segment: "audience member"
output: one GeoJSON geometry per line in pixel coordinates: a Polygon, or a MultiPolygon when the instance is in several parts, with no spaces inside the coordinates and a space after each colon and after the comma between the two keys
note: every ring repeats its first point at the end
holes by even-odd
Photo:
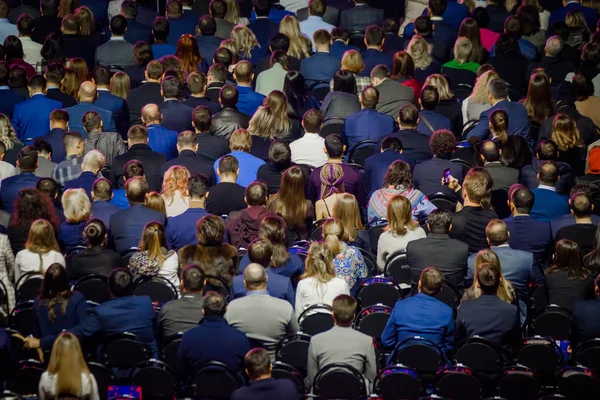
{"type": "MultiPolygon", "coordinates": [[[[331,40],[330,29],[322,29],[320,28],[307,35],[312,41],[315,53],[301,62],[300,72],[304,77],[309,85],[325,82],[329,82],[334,76],[341,66],[340,59],[330,54],[331,40]]],[[[318,18],[311,15],[308,20],[300,22],[300,26],[301,30],[307,30],[306,25],[310,23],[312,19],[318,18]]],[[[313,0],[311,2],[323,4],[323,0],[313,0]]]]}
{"type": "Polygon", "coordinates": [[[321,167],[326,163],[328,158],[326,152],[315,152],[314,148],[325,148],[325,140],[319,135],[323,122],[323,117],[318,110],[312,109],[305,113],[302,119],[302,126],[305,132],[304,136],[294,141],[290,144],[291,154],[291,159],[293,163],[308,165],[315,168],[321,167]]]}
{"type": "Polygon", "coordinates": [[[450,161],[456,148],[456,140],[454,134],[447,130],[440,130],[433,133],[429,140],[429,146],[434,157],[416,164],[413,171],[413,184],[414,188],[429,196],[436,193],[442,193],[446,195],[453,196],[453,191],[446,185],[441,183],[440,179],[443,175],[445,170],[450,170],[450,175],[462,183],[463,178],[463,171],[462,167],[450,161]]]}
{"type": "Polygon", "coordinates": [[[240,169],[238,159],[232,155],[225,155],[219,159],[216,173],[219,177],[219,181],[215,186],[211,187],[206,202],[207,212],[218,215],[228,215],[234,211],[240,211],[246,207],[245,196],[245,188],[237,183],[236,184],[240,169]]]}
{"type": "Polygon", "coordinates": [[[228,141],[224,137],[214,136],[210,133],[212,122],[212,118],[210,110],[205,107],[196,107],[193,112],[192,117],[192,122],[196,135],[196,141],[198,148],[196,152],[198,160],[212,163],[229,152],[228,141]]]}
{"type": "Polygon", "coordinates": [[[65,260],[60,250],[55,234],[55,229],[51,223],[42,219],[38,219],[32,223],[29,229],[29,233],[23,250],[19,251],[15,257],[15,282],[24,274],[28,272],[38,272],[43,275],[53,263],[58,263],[65,267],[65,260]]]}
{"type": "Polygon", "coordinates": [[[582,257],[589,253],[594,249],[595,243],[595,233],[598,225],[592,222],[592,213],[595,209],[591,198],[587,193],[579,192],[574,195],[569,199],[570,211],[575,219],[575,224],[562,227],[556,233],[553,239],[557,242],[563,239],[568,239],[577,243],[580,248],[582,257]]]}
{"type": "Polygon", "coordinates": [[[35,188],[36,185],[40,178],[33,174],[38,166],[38,153],[30,146],[26,146],[19,151],[16,166],[21,169],[21,174],[6,178],[2,182],[2,190],[0,193],[0,202],[3,210],[10,213],[14,213],[14,203],[18,196],[18,194],[22,189],[35,188]]]}
{"type": "Polygon", "coordinates": [[[213,135],[229,140],[234,132],[241,129],[247,129],[249,125],[250,117],[237,108],[239,94],[238,89],[233,85],[227,84],[222,87],[219,93],[219,102],[222,107],[221,111],[213,116],[210,132],[213,135]]]}
{"type": "Polygon", "coordinates": [[[97,48],[95,57],[96,61],[96,65],[103,65],[123,68],[131,65],[134,63],[133,56],[133,45],[126,41],[124,37],[127,31],[128,25],[127,18],[121,15],[117,15],[110,20],[110,29],[111,37],[107,42],[97,48]]]}
{"type": "Polygon", "coordinates": [[[370,197],[382,185],[389,166],[394,162],[400,160],[405,162],[412,167],[414,167],[414,160],[409,156],[405,156],[403,153],[402,143],[398,137],[390,135],[390,136],[385,137],[381,143],[381,150],[365,160],[364,170],[365,182],[366,188],[370,197]]]}
{"type": "MultiPolygon", "coordinates": [[[[238,162],[239,168],[236,174],[237,178],[236,182],[241,186],[246,187],[257,178],[257,174],[259,167],[265,163],[264,161],[249,153],[251,152],[253,139],[249,132],[243,129],[237,129],[231,136],[229,140],[229,146],[230,152],[228,155],[235,157],[238,162]]],[[[220,182],[220,175],[218,171],[218,166],[221,160],[216,160],[213,167],[217,176],[217,182],[220,182]]]]}
{"type": "Polygon", "coordinates": [[[600,331],[598,325],[599,321],[595,317],[598,305],[598,296],[600,292],[600,277],[596,276],[594,284],[594,292],[595,298],[587,301],[581,300],[574,301],[573,314],[570,342],[572,346],[576,346],[589,340],[596,338],[600,331]]]}
{"type": "Polygon", "coordinates": [[[402,143],[403,153],[411,157],[417,164],[432,157],[430,146],[430,136],[422,134],[416,130],[419,122],[419,112],[415,105],[410,104],[402,107],[401,108],[398,114],[397,121],[400,129],[392,134],[400,139],[402,143]]]}
{"type": "Polygon", "coordinates": [[[64,212],[65,220],[59,227],[58,234],[58,239],[61,249],[67,254],[80,250],[85,244],[84,235],[83,233],[85,225],[91,214],[91,206],[89,197],[83,189],[67,189],[63,194],[61,201],[64,212]]]}
{"type": "Polygon", "coordinates": [[[397,116],[401,107],[414,102],[414,93],[412,89],[397,81],[392,79],[390,67],[382,64],[374,67],[371,71],[370,76],[372,85],[376,88],[379,94],[379,98],[376,108],[377,112],[390,116],[393,118],[397,116]]]}
{"type": "Polygon", "coordinates": [[[165,204],[165,210],[167,217],[172,217],[177,216],[185,212],[189,207],[189,203],[190,197],[188,191],[188,183],[190,176],[190,172],[184,167],[180,165],[174,165],[164,173],[164,179],[161,194],[165,204]]]}
{"type": "MultiPolygon", "coordinates": [[[[37,152],[38,156],[38,165],[34,173],[37,177],[44,178],[51,177],[55,168],[56,164],[51,161],[52,149],[50,145],[45,141],[41,139],[36,138],[30,146],[33,150],[37,152]]],[[[15,174],[21,174],[21,169],[17,166],[15,170],[15,174]]]]}
{"type": "Polygon", "coordinates": [[[161,133],[157,132],[157,137],[168,136],[165,131],[169,132],[169,136],[172,140],[168,142],[171,156],[167,158],[170,159],[174,157],[174,141],[176,134],[183,131],[192,129],[191,118],[193,109],[180,101],[182,84],[176,77],[167,77],[161,83],[161,94],[165,100],[158,107],[158,111],[154,108],[147,110],[148,116],[144,112],[147,106],[142,109],[142,120],[147,126],[160,124],[163,129],[161,133]]]}
{"type": "Polygon", "coordinates": [[[84,151],[84,140],[82,135],[77,132],[71,131],[67,131],[63,137],[63,143],[65,148],[66,154],[65,160],[58,163],[53,172],[53,177],[59,185],[63,186],[68,181],[75,179],[81,174],[84,151]]]}
{"type": "Polygon", "coordinates": [[[62,103],[48,98],[44,93],[46,89],[46,79],[41,75],[35,75],[29,79],[27,86],[30,93],[30,98],[22,102],[15,104],[13,113],[12,124],[19,139],[23,142],[32,140],[37,137],[45,135],[49,129],[49,117],[53,110],[62,109],[62,103]]]}
{"type": "Polygon", "coordinates": [[[419,118],[417,126],[417,131],[424,135],[430,136],[437,130],[452,130],[452,124],[450,120],[443,115],[435,111],[439,104],[440,96],[437,88],[426,84],[421,90],[419,101],[421,108],[419,114],[419,118]]]}
{"type": "Polygon", "coordinates": [[[213,102],[206,96],[207,86],[207,78],[205,74],[201,72],[193,72],[188,75],[186,82],[191,94],[183,103],[185,105],[194,109],[198,107],[207,107],[210,111],[211,115],[218,113],[221,108],[217,102],[213,102]]]}
{"type": "MultiPolygon", "coordinates": [[[[111,93],[109,88],[111,85],[111,75],[109,70],[107,67],[99,66],[92,71],[92,82],[97,86],[97,96],[94,102],[95,105],[111,112],[112,114],[112,118],[115,124],[114,126],[119,133],[124,136],[126,133],[129,126],[129,113],[128,106],[125,99],[111,93]]],[[[130,0],[123,3],[130,4],[130,0]]],[[[127,33],[131,32],[128,28],[127,33]]]]}
{"type": "Polygon", "coordinates": [[[508,167],[501,162],[501,150],[498,144],[491,140],[485,140],[481,146],[481,158],[484,163],[484,168],[488,173],[492,180],[492,190],[508,190],[510,186],[518,182],[519,178],[519,170],[517,169],[508,167]]]}
{"type": "Polygon", "coordinates": [[[538,220],[548,222],[561,215],[569,213],[569,205],[567,197],[556,192],[556,184],[559,179],[559,169],[557,165],[554,161],[546,161],[541,164],[537,177],[540,185],[535,189],[531,189],[534,195],[534,203],[530,213],[532,217],[538,220]]]}
{"type": "Polygon", "coordinates": [[[51,161],[54,163],[59,163],[66,159],[66,153],[65,146],[63,142],[63,137],[66,132],[69,120],[69,114],[64,110],[61,109],[52,111],[49,118],[50,120],[50,131],[46,134],[38,138],[43,140],[49,144],[52,148],[51,161]]]}
{"type": "Polygon", "coordinates": [[[104,154],[97,150],[90,150],[83,158],[81,169],[81,174],[75,179],[67,181],[63,186],[64,190],[73,189],[83,189],[88,196],[91,201],[92,199],[92,192],[93,186],[100,173],[100,171],[104,169],[105,163],[105,158],[104,154]]]}
{"type": "MultiPolygon", "coordinates": [[[[85,138],[87,137],[87,132],[84,126],[84,117],[87,112],[94,111],[101,119],[102,124],[100,129],[109,132],[117,132],[112,112],[101,107],[94,103],[98,95],[97,92],[97,86],[92,82],[86,81],[81,83],[78,93],[79,104],[65,109],[69,115],[69,129],[78,132],[85,138]]],[[[92,127],[98,127],[91,124],[87,126],[92,130],[92,127]]]]}
{"type": "Polygon", "coordinates": [[[554,161],[559,169],[559,180],[556,185],[556,189],[559,194],[567,194],[574,182],[574,171],[568,163],[559,161],[560,154],[557,145],[551,140],[547,139],[539,142],[537,146],[535,156],[531,160],[531,165],[527,165],[520,170],[520,182],[527,187],[531,189],[537,188],[539,184],[537,177],[541,164],[545,161],[554,161]]]}
{"type": "Polygon", "coordinates": [[[139,124],[141,123],[141,112],[144,106],[148,104],[160,104],[164,101],[161,92],[161,78],[165,71],[163,65],[157,60],[151,60],[146,66],[144,74],[144,83],[129,92],[126,99],[129,108],[130,116],[129,114],[130,125],[139,124]]]}

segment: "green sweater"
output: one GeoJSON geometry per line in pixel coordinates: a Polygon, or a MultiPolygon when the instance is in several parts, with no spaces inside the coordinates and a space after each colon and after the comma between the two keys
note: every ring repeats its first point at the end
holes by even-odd
{"type": "Polygon", "coordinates": [[[446,68],[450,68],[462,70],[467,70],[472,72],[476,74],[478,69],[481,65],[479,63],[473,62],[460,63],[455,60],[452,60],[442,65],[441,72],[444,73],[446,68]]]}

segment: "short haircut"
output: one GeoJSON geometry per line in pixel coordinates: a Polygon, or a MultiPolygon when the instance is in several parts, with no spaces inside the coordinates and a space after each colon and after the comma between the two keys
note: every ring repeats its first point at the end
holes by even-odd
{"type": "Polygon", "coordinates": [[[228,74],[227,68],[224,64],[217,62],[216,62],[208,69],[208,74],[212,77],[214,81],[221,82],[225,82],[227,78],[227,74],[228,74]]]}
{"type": "Polygon", "coordinates": [[[40,138],[36,138],[33,142],[32,146],[34,150],[38,152],[38,154],[43,154],[43,153],[47,154],[51,154],[52,153],[52,149],[51,145],[47,141],[40,138]]]}
{"type": "Polygon", "coordinates": [[[143,177],[144,175],[144,167],[142,162],[138,160],[134,159],[135,160],[131,160],[125,164],[124,171],[124,176],[126,180],[127,180],[133,177],[143,177]]]}
{"type": "Polygon", "coordinates": [[[548,160],[557,161],[559,160],[559,151],[558,147],[554,141],[548,139],[540,142],[537,147],[536,150],[537,157],[540,161],[544,161],[548,160]]]}
{"type": "Polygon", "coordinates": [[[515,207],[518,213],[527,214],[531,211],[535,200],[534,193],[530,189],[526,188],[520,188],[515,191],[512,196],[511,201],[515,207]]]}
{"type": "Polygon", "coordinates": [[[420,95],[420,99],[423,109],[427,110],[432,111],[436,108],[439,103],[439,93],[437,89],[433,86],[429,85],[425,85],[421,90],[420,95]]]}
{"type": "Polygon", "coordinates": [[[245,370],[246,368],[250,380],[255,380],[263,376],[269,375],[271,371],[271,364],[270,357],[268,351],[263,348],[253,348],[245,355],[244,362],[245,370]]]}
{"type": "Polygon", "coordinates": [[[545,51],[548,56],[550,56],[555,57],[559,55],[562,50],[564,46],[564,42],[562,38],[560,36],[554,35],[548,38],[545,45],[545,51]]]}
{"type": "Polygon", "coordinates": [[[252,3],[253,4],[253,8],[257,16],[258,17],[262,17],[260,16],[267,17],[268,16],[272,7],[271,1],[269,0],[253,0],[252,3]]]}
{"type": "MultiPolygon", "coordinates": [[[[218,47],[213,56],[215,64],[222,64],[226,68],[232,65],[234,59],[234,55],[231,50],[225,47],[218,47]]],[[[219,81],[225,81],[224,77],[223,79],[219,81]]],[[[227,75],[225,73],[225,78],[227,75]]]]}
{"type": "Polygon", "coordinates": [[[416,126],[419,116],[419,112],[417,108],[414,104],[408,104],[400,107],[398,118],[402,124],[412,126],[416,126]]]}
{"type": "Polygon", "coordinates": [[[489,178],[489,173],[481,168],[472,168],[465,177],[463,184],[463,189],[467,194],[470,200],[476,203],[479,203],[490,195],[491,184],[489,178]]]}
{"type": "Polygon", "coordinates": [[[309,14],[310,15],[321,17],[325,14],[327,6],[325,1],[323,0],[310,0],[308,4],[308,8],[309,14]]]}
{"type": "Polygon", "coordinates": [[[100,129],[101,124],[102,120],[100,116],[97,112],[93,111],[87,111],[82,118],[82,122],[84,129],[88,132],[92,132],[100,129]]]}
{"type": "Polygon", "coordinates": [[[147,64],[146,69],[147,74],[150,79],[156,80],[160,79],[164,72],[164,68],[161,62],[157,60],[152,60],[147,64]]]}
{"type": "Polygon", "coordinates": [[[390,78],[391,76],[391,70],[386,65],[380,64],[376,66],[371,70],[370,77],[371,79],[375,78],[382,79],[390,78]]]}
{"type": "Polygon", "coordinates": [[[329,32],[324,29],[320,29],[313,33],[313,41],[316,47],[317,45],[322,46],[329,45],[331,41],[331,36],[329,32]]]}
{"type": "Polygon", "coordinates": [[[92,72],[92,77],[96,85],[108,86],[110,84],[110,80],[111,76],[110,71],[107,67],[101,65],[96,67],[95,67],[92,72]]]}
{"type": "Polygon", "coordinates": [[[269,161],[280,171],[284,171],[291,166],[291,150],[289,145],[284,141],[280,139],[275,139],[271,144],[268,155],[269,155],[269,161]]]}
{"type": "Polygon", "coordinates": [[[104,154],[98,150],[94,149],[86,153],[84,157],[82,163],[85,168],[93,171],[97,170],[102,170],[105,166],[106,162],[106,158],[104,154]]]}
{"type": "Polygon", "coordinates": [[[382,22],[382,27],[384,34],[391,33],[395,35],[398,35],[399,27],[398,21],[393,18],[387,18],[382,22]]]}
{"type": "Polygon", "coordinates": [[[384,35],[383,29],[377,25],[372,25],[366,28],[365,35],[365,41],[368,46],[379,46],[383,45],[384,35]]]}
{"type": "Polygon", "coordinates": [[[251,242],[248,248],[248,256],[251,262],[259,264],[265,268],[269,267],[273,253],[273,247],[271,242],[267,239],[261,238],[257,238],[251,242]]]}
{"type": "Polygon", "coordinates": [[[575,217],[581,218],[588,217],[592,214],[593,204],[591,197],[587,193],[579,192],[571,197],[570,202],[570,207],[575,217]]]}
{"type": "Polygon", "coordinates": [[[392,135],[390,135],[385,137],[381,143],[381,150],[385,151],[390,150],[397,152],[401,151],[403,148],[402,142],[399,137],[392,135]]]}
{"type": "Polygon", "coordinates": [[[197,140],[196,135],[194,132],[187,130],[188,131],[183,131],[178,134],[177,143],[178,146],[183,149],[188,149],[192,148],[197,144],[197,140]]]}
{"type": "Polygon", "coordinates": [[[237,151],[250,152],[252,145],[252,138],[249,132],[243,129],[238,129],[233,132],[229,140],[229,147],[231,151],[237,151]]]}
{"type": "Polygon", "coordinates": [[[427,295],[436,296],[442,289],[444,281],[443,275],[438,268],[434,267],[428,267],[423,270],[420,276],[421,292],[427,295]]]}
{"type": "Polygon", "coordinates": [[[181,94],[181,87],[180,82],[177,78],[173,77],[169,77],[164,79],[161,83],[161,88],[165,98],[179,98],[181,94]]]}
{"type": "Polygon", "coordinates": [[[331,34],[332,38],[334,41],[339,39],[345,41],[349,39],[349,32],[344,29],[337,27],[332,30],[331,34]]]}
{"type": "Polygon", "coordinates": [[[325,139],[325,148],[329,157],[333,159],[337,159],[343,157],[344,147],[342,140],[340,136],[336,134],[330,134],[325,139]]]}
{"type": "Polygon", "coordinates": [[[43,15],[47,15],[48,16],[52,15],[56,15],[58,11],[60,1],[58,0],[41,0],[40,3],[40,10],[43,15]]]}
{"type": "Polygon", "coordinates": [[[170,31],[170,22],[164,17],[160,16],[156,17],[152,25],[152,32],[155,39],[162,41],[166,41],[170,31]]]}
{"type": "Polygon", "coordinates": [[[35,89],[42,90],[42,91],[46,89],[46,79],[40,74],[38,74],[31,77],[28,82],[28,87],[35,89]]]}
{"type": "Polygon", "coordinates": [[[430,10],[432,15],[435,16],[441,17],[444,13],[446,11],[447,5],[447,0],[429,0],[428,3],[428,7],[430,10]]]}
{"type": "Polygon", "coordinates": [[[239,94],[237,89],[234,85],[226,84],[221,89],[219,93],[219,99],[223,107],[235,107],[238,102],[238,98],[239,94]]]}
{"type": "Polygon", "coordinates": [[[241,60],[235,67],[234,72],[236,81],[244,83],[251,82],[252,80],[253,68],[250,62],[246,60],[241,60]]]}
{"type": "Polygon", "coordinates": [[[210,188],[210,183],[208,179],[205,175],[201,174],[194,174],[189,178],[188,183],[188,189],[190,198],[197,198],[195,199],[203,198],[208,192],[209,186],[210,188]]]}
{"type": "Polygon", "coordinates": [[[247,290],[255,290],[259,289],[262,285],[266,285],[267,281],[267,276],[265,268],[261,265],[254,263],[249,265],[245,268],[243,272],[243,276],[247,290]]]}
{"type": "Polygon", "coordinates": [[[167,2],[166,9],[166,13],[168,18],[180,18],[183,13],[183,8],[182,4],[180,0],[168,0],[167,2]]]}
{"type": "Polygon", "coordinates": [[[265,182],[260,180],[256,180],[249,184],[245,192],[246,201],[249,206],[265,206],[267,201],[268,193],[268,188],[265,182]]]}
{"type": "Polygon", "coordinates": [[[135,18],[138,14],[138,5],[136,1],[130,0],[126,0],[121,3],[121,5],[120,10],[123,15],[128,18],[135,18]]]}
{"type": "Polygon", "coordinates": [[[206,76],[203,72],[192,72],[188,77],[186,81],[189,89],[192,94],[198,94],[203,92],[206,88],[207,81],[206,76]]]}
{"type": "Polygon", "coordinates": [[[208,108],[203,106],[199,106],[194,109],[192,115],[192,119],[194,126],[198,131],[203,132],[208,132],[212,124],[212,117],[211,112],[208,108]]]}
{"type": "Polygon", "coordinates": [[[431,234],[448,234],[452,223],[452,215],[449,211],[441,209],[436,209],[430,213],[427,219],[427,223],[431,234]]]}
{"type": "Polygon", "coordinates": [[[128,269],[122,268],[115,268],[111,273],[108,279],[108,283],[110,291],[115,297],[122,297],[129,296],[131,293],[133,282],[133,278],[131,274],[128,269]]]}
{"type": "Polygon", "coordinates": [[[307,110],[303,116],[303,124],[306,132],[313,133],[319,133],[323,122],[323,117],[319,110],[315,109],[307,110]]]}
{"type": "Polygon", "coordinates": [[[486,263],[479,267],[477,275],[477,281],[479,285],[480,289],[483,294],[492,295],[496,294],[498,290],[500,283],[500,275],[499,270],[490,264],[486,263]]]}
{"type": "Polygon", "coordinates": [[[135,176],[126,180],[125,187],[127,198],[130,201],[128,202],[137,204],[144,203],[146,196],[148,192],[148,183],[144,177],[135,176]]]}
{"type": "Polygon", "coordinates": [[[352,296],[343,294],[335,297],[332,303],[333,313],[336,323],[341,326],[350,326],[355,316],[357,305],[357,301],[352,296]]]}
{"type": "Polygon", "coordinates": [[[147,129],[145,126],[141,125],[135,125],[129,129],[127,134],[127,138],[132,141],[134,142],[138,142],[145,141],[148,139],[148,134],[147,129]]]}
{"type": "Polygon", "coordinates": [[[204,287],[206,278],[204,273],[201,267],[197,265],[191,264],[186,267],[181,274],[181,279],[183,282],[183,287],[187,290],[193,292],[201,292],[204,287]]]}
{"type": "Polygon", "coordinates": [[[224,155],[219,161],[218,170],[221,174],[230,173],[237,174],[237,172],[239,168],[239,164],[237,159],[233,156],[229,155],[224,155]]]}
{"type": "Polygon", "coordinates": [[[99,200],[110,201],[112,197],[112,184],[108,179],[104,178],[99,178],[94,181],[94,183],[92,188],[92,192],[95,200],[99,200]]]}
{"type": "Polygon", "coordinates": [[[287,53],[289,49],[290,43],[289,39],[285,34],[279,33],[277,33],[272,36],[271,37],[269,41],[269,46],[273,52],[278,51],[283,51],[287,53]]]}
{"type": "Polygon", "coordinates": [[[218,293],[214,292],[210,292],[205,295],[203,300],[202,305],[203,312],[205,317],[221,316],[221,317],[225,315],[226,309],[227,304],[223,296],[218,293]]]}
{"type": "Polygon", "coordinates": [[[361,97],[361,102],[364,107],[370,109],[375,109],[379,101],[379,91],[373,86],[369,85],[362,90],[361,97]]]}
{"type": "Polygon", "coordinates": [[[47,65],[45,74],[47,82],[48,83],[60,84],[65,75],[65,67],[60,63],[56,62],[52,62],[47,65]]]}
{"type": "Polygon", "coordinates": [[[449,159],[456,148],[456,137],[451,131],[442,129],[434,132],[430,137],[429,146],[432,152],[436,157],[444,159],[449,159]]]}
{"type": "Polygon", "coordinates": [[[20,34],[22,34],[26,36],[29,36],[32,32],[35,26],[34,19],[31,15],[27,14],[21,14],[17,20],[17,28],[20,34]]]}
{"type": "Polygon", "coordinates": [[[59,191],[59,185],[54,179],[50,178],[41,178],[36,185],[36,189],[41,192],[44,193],[52,200],[56,198],[59,191]]]}
{"type": "Polygon", "coordinates": [[[502,99],[508,97],[508,87],[505,81],[501,79],[494,79],[489,83],[488,88],[491,94],[494,99],[502,99]]]}
{"type": "Polygon", "coordinates": [[[503,220],[497,219],[492,219],[487,225],[485,230],[487,239],[489,240],[491,246],[497,246],[505,243],[508,241],[509,237],[508,229],[506,225],[503,220]]]}
{"type": "Polygon", "coordinates": [[[551,185],[555,185],[559,178],[559,169],[557,163],[549,160],[542,163],[539,169],[539,179],[540,183],[548,184],[551,185]]]}
{"type": "Polygon", "coordinates": [[[483,142],[481,148],[481,152],[486,162],[495,162],[500,160],[500,150],[498,145],[493,140],[487,140],[483,142]]]}
{"type": "Polygon", "coordinates": [[[516,16],[510,15],[505,19],[504,24],[504,29],[505,33],[509,36],[517,39],[522,36],[522,28],[520,20],[516,16]]]}
{"type": "Polygon", "coordinates": [[[36,169],[38,161],[38,154],[32,146],[24,146],[19,152],[17,157],[18,165],[22,171],[32,172],[36,169]]]}
{"type": "Polygon", "coordinates": [[[58,122],[59,121],[66,123],[70,122],[69,121],[69,116],[68,112],[63,109],[59,109],[52,111],[50,114],[50,120],[58,122]]]}
{"type": "Polygon", "coordinates": [[[227,12],[227,4],[222,0],[212,0],[209,5],[211,15],[215,18],[219,18],[223,19],[225,16],[227,12]]]}
{"type": "Polygon", "coordinates": [[[120,15],[116,15],[111,19],[110,24],[110,29],[113,35],[122,36],[124,35],[127,28],[127,19],[124,17],[120,15]]]}
{"type": "Polygon", "coordinates": [[[203,15],[199,20],[198,27],[203,37],[204,36],[214,36],[216,32],[217,27],[215,19],[212,16],[208,15],[203,15]]]}
{"type": "Polygon", "coordinates": [[[73,131],[68,131],[64,134],[63,139],[63,143],[66,149],[72,148],[84,141],[83,137],[80,133],[73,131]]]}
{"type": "Polygon", "coordinates": [[[431,19],[427,16],[420,16],[418,17],[417,17],[414,23],[414,29],[422,36],[426,36],[430,35],[433,31],[433,25],[431,19]]]}

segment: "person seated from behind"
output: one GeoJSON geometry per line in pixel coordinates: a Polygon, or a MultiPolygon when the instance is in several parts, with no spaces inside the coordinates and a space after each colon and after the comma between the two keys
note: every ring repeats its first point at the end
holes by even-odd
{"type": "Polygon", "coordinates": [[[546,161],[541,165],[537,176],[540,185],[536,189],[532,189],[535,198],[533,207],[529,213],[535,219],[548,222],[559,216],[570,213],[568,198],[556,192],[556,185],[560,178],[558,165],[553,161],[546,161]]]}
{"type": "Polygon", "coordinates": [[[246,207],[245,198],[245,188],[236,183],[240,168],[237,158],[231,155],[225,155],[218,160],[218,165],[216,173],[219,177],[220,182],[210,188],[206,202],[206,208],[208,212],[219,216],[228,215],[232,212],[241,210],[246,207]]]}
{"type": "Polygon", "coordinates": [[[594,293],[595,297],[591,300],[580,300],[575,302],[572,314],[573,315],[571,332],[570,337],[571,348],[576,348],[578,344],[583,343],[589,340],[600,337],[600,319],[596,317],[600,311],[600,275],[598,275],[594,282],[594,293]]]}
{"type": "Polygon", "coordinates": [[[530,189],[537,188],[539,184],[537,177],[541,164],[545,161],[555,161],[559,169],[559,180],[556,185],[557,193],[563,194],[567,194],[574,182],[574,176],[572,168],[568,163],[559,161],[559,151],[555,142],[549,139],[540,142],[537,146],[535,155],[532,159],[530,165],[525,166],[521,169],[520,178],[521,183],[530,189]]]}
{"type": "MultiPolygon", "coordinates": [[[[246,187],[257,178],[258,169],[266,163],[263,160],[250,154],[252,147],[252,135],[244,129],[238,129],[233,133],[229,139],[229,146],[230,152],[228,155],[234,156],[237,160],[240,167],[237,174],[237,183],[242,186],[246,187]]],[[[220,159],[214,162],[213,167],[217,176],[217,182],[220,182],[220,177],[218,173],[220,159]]]]}
{"type": "Polygon", "coordinates": [[[439,94],[437,88],[427,85],[422,88],[418,102],[421,107],[421,111],[419,113],[419,121],[417,127],[417,131],[430,137],[435,131],[442,130],[452,130],[452,124],[450,120],[443,115],[434,111],[439,103],[439,94]]]}
{"type": "Polygon", "coordinates": [[[565,226],[559,229],[555,236],[555,241],[557,242],[562,239],[568,239],[577,242],[580,246],[582,257],[592,251],[595,246],[595,237],[597,226],[592,220],[592,214],[594,210],[594,205],[592,199],[587,193],[579,192],[572,196],[569,201],[571,212],[575,219],[575,224],[565,226]]]}

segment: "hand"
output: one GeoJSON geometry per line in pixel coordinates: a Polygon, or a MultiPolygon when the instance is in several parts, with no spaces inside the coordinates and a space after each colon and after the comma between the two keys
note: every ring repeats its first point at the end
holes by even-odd
{"type": "Polygon", "coordinates": [[[36,338],[32,337],[26,337],[24,343],[24,347],[27,349],[36,349],[40,347],[40,340],[36,338]]]}
{"type": "Polygon", "coordinates": [[[442,185],[446,185],[452,190],[456,192],[456,191],[460,190],[461,186],[459,183],[459,181],[451,175],[449,175],[448,182],[449,183],[445,183],[444,178],[441,178],[441,183],[442,185]]]}

